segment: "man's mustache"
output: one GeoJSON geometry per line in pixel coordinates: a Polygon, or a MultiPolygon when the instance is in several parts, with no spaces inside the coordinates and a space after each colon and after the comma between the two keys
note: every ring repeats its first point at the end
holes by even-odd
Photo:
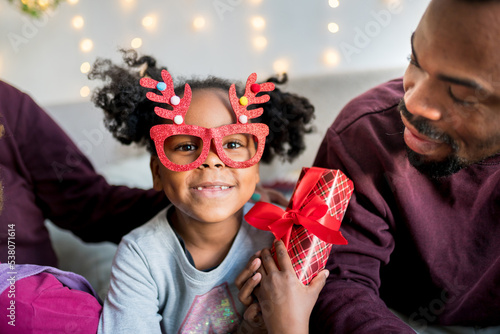
{"type": "Polygon", "coordinates": [[[421,134],[429,138],[443,142],[449,145],[456,151],[458,148],[458,146],[451,136],[440,130],[431,125],[429,120],[412,114],[407,110],[406,105],[402,98],[398,106],[398,109],[406,120],[421,134]]]}

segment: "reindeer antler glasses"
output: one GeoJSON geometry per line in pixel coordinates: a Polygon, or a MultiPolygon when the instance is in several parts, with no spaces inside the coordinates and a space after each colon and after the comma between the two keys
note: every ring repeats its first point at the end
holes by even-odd
{"type": "Polygon", "coordinates": [[[252,166],[260,160],[265,146],[265,139],[269,132],[268,126],[262,123],[248,123],[249,120],[260,116],[263,112],[263,108],[247,110],[248,105],[264,103],[270,100],[269,95],[255,96],[260,92],[268,92],[274,90],[274,83],[256,84],[257,75],[253,73],[247,79],[244,96],[237,98],[235,84],[231,85],[229,92],[230,103],[236,116],[237,123],[214,128],[206,128],[194,125],[185,125],[184,120],[191,101],[192,93],[189,84],[185,84],[184,95],[182,99],[175,95],[172,78],[168,71],[162,70],[163,83],[149,78],[141,78],[140,83],[142,87],[158,89],[162,95],[149,92],[145,95],[151,101],[169,104],[174,110],[155,107],[154,111],[159,116],[166,119],[172,120],[174,124],[162,124],[153,126],[150,131],[150,135],[154,142],[159,159],[166,168],[178,172],[191,170],[199,167],[206,159],[209,153],[212,140],[214,141],[216,153],[224,164],[233,168],[247,168],[252,166]]]}

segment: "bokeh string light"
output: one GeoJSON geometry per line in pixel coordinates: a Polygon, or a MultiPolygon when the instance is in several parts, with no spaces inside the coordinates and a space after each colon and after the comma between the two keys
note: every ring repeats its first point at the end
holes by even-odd
{"type": "MultiPolygon", "coordinates": [[[[254,49],[261,52],[267,48],[269,43],[264,31],[267,24],[266,20],[263,16],[257,15],[253,15],[249,17],[250,26],[256,34],[250,37],[254,49]]],[[[328,48],[321,53],[319,60],[326,67],[332,68],[338,66],[341,60],[340,53],[334,48],[328,48]]],[[[271,64],[273,73],[282,73],[290,71],[291,63],[291,59],[287,57],[283,57],[275,60],[271,64]]],[[[158,22],[157,13],[143,16],[140,22],[143,28],[151,32],[156,30],[158,22]]],[[[194,31],[201,31],[207,29],[207,18],[203,16],[199,15],[192,18],[191,25],[194,31]]],[[[88,38],[80,41],[80,52],[87,53],[92,51],[94,47],[93,41],[88,38]]],[[[72,19],[71,24],[75,30],[81,30],[86,22],[82,16],[78,15],[72,19]]],[[[130,40],[130,46],[135,49],[141,48],[144,42],[144,38],[135,37],[130,40]]],[[[339,25],[334,22],[328,22],[327,27],[328,31],[333,34],[337,33],[340,29],[339,25]]],[[[87,61],[81,64],[80,70],[83,74],[87,74],[90,70],[90,65],[87,61]]],[[[327,0],[328,6],[335,9],[340,5],[339,0],[327,0]]],[[[88,86],[83,86],[79,96],[87,97],[88,86]]],[[[135,0],[122,0],[122,3],[130,5],[135,0]]],[[[65,0],[70,3],[76,4],[79,0],[65,0]]],[[[260,4],[260,0],[253,0],[253,4],[260,4]]],[[[397,0],[381,0],[384,1],[399,1],[397,0]]],[[[21,0],[28,3],[30,0],[21,0]]],[[[47,3],[51,0],[43,0],[47,3]]],[[[41,2],[42,0],[37,0],[36,1],[41,2]]]]}
{"type": "Polygon", "coordinates": [[[62,2],[65,0],[7,0],[12,4],[18,7],[21,11],[30,15],[34,17],[39,17],[45,12],[49,10],[54,10],[62,2]]]}

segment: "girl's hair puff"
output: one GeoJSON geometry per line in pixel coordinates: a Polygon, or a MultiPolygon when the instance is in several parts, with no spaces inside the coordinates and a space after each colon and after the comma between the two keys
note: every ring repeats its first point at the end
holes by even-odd
{"type": "MultiPolygon", "coordinates": [[[[120,143],[128,145],[132,143],[145,146],[150,153],[156,155],[155,147],[149,133],[151,127],[165,121],[154,113],[154,106],[169,107],[146,99],[146,93],[151,90],[140,86],[139,82],[141,77],[148,77],[162,82],[161,71],[167,67],[157,67],[156,59],[150,56],[139,56],[135,50],[119,50],[123,53],[124,66],[117,65],[108,59],[97,59],[88,77],[92,80],[96,79],[104,82],[103,86],[95,90],[92,96],[93,103],[104,111],[106,127],[120,143]]],[[[261,161],[268,164],[277,156],[286,161],[292,161],[305,149],[304,140],[304,134],[312,132],[313,128],[308,125],[314,117],[314,108],[307,99],[294,94],[282,92],[277,86],[274,91],[265,93],[272,97],[269,102],[255,106],[264,108],[264,113],[253,121],[269,125],[270,133],[266,140],[266,145],[261,161]]],[[[212,76],[202,79],[174,80],[175,94],[182,96],[185,83],[188,83],[193,91],[203,89],[220,89],[228,93],[232,82],[212,76]]],[[[281,79],[274,77],[265,80],[280,85],[287,81],[286,75],[281,79]]],[[[242,95],[242,90],[236,85],[238,95],[242,95]]]]}
{"type": "Polygon", "coordinates": [[[261,159],[264,163],[269,163],[273,160],[275,156],[279,156],[282,160],[291,162],[296,158],[305,150],[304,135],[314,131],[314,127],[309,124],[314,118],[314,107],[307,98],[295,94],[282,91],[278,86],[287,82],[288,78],[285,72],[281,78],[275,76],[268,79],[264,82],[274,82],[276,87],[273,91],[268,93],[271,97],[268,102],[258,106],[264,108],[264,112],[260,117],[255,119],[255,122],[260,122],[268,125],[270,133],[266,139],[266,148],[261,159]]]}
{"type": "Polygon", "coordinates": [[[148,56],[139,57],[135,50],[121,50],[126,66],[118,66],[108,59],[97,59],[88,75],[91,80],[102,80],[105,84],[100,88],[95,90],[92,96],[92,102],[104,111],[104,124],[117,140],[126,145],[133,143],[146,146],[149,152],[154,153],[154,148],[149,142],[149,130],[153,124],[158,124],[162,120],[153,111],[158,104],[147,99],[145,94],[150,90],[139,85],[139,79],[146,76],[161,81],[161,72],[165,67],[156,67],[156,60],[148,56]]]}

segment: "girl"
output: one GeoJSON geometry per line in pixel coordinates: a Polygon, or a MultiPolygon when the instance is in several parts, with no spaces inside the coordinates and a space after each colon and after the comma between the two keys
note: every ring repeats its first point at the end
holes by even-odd
{"type": "Polygon", "coordinates": [[[90,79],[101,79],[107,83],[94,94],[94,103],[104,110],[106,126],[119,141],[128,144],[132,142],[145,145],[152,155],[150,163],[154,188],[165,193],[172,204],[148,223],[125,236],[120,243],[113,263],[110,288],[104,307],[99,326],[99,333],[234,333],[242,321],[244,306],[237,298],[238,290],[234,282],[251,255],[272,243],[273,237],[271,233],[258,230],[241,221],[259,180],[258,165],[259,158],[269,163],[276,155],[288,160],[295,158],[304,148],[303,135],[312,130],[305,125],[312,119],[314,109],[305,98],[275,90],[272,83],[255,84],[255,74],[249,77],[244,93],[226,81],[215,77],[174,85],[166,68],[157,68],[155,59],[147,56],[139,58],[134,51],[124,52],[125,67],[114,65],[108,60],[98,60],[90,75],[90,79]],[[274,124],[265,144],[269,128],[263,123],[274,124]]]}

